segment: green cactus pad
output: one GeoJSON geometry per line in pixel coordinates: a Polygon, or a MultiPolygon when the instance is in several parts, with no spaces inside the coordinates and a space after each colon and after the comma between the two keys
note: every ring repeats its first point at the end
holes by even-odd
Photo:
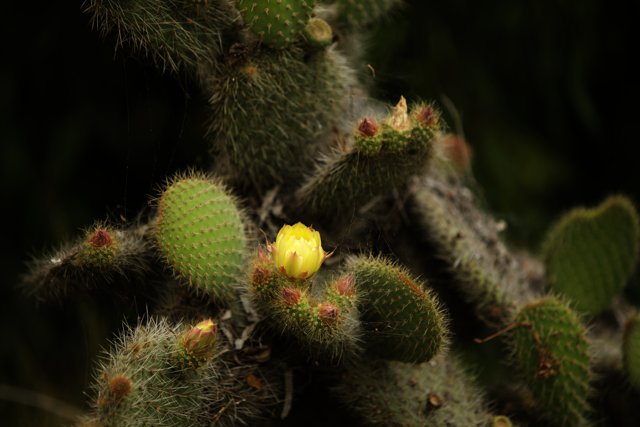
{"type": "Polygon", "coordinates": [[[285,186],[298,185],[301,179],[313,166],[319,147],[314,141],[319,141],[341,122],[350,101],[348,94],[353,83],[353,76],[340,53],[332,49],[319,51],[310,56],[301,50],[292,48],[280,51],[261,52],[240,63],[229,63],[225,70],[206,82],[212,95],[210,100],[213,110],[210,131],[215,136],[214,149],[222,154],[218,164],[225,175],[247,187],[253,187],[265,192],[277,185],[285,186]]]}
{"type": "Polygon", "coordinates": [[[247,26],[266,45],[275,48],[284,48],[299,38],[311,14],[314,4],[313,0],[237,0],[238,8],[247,26]]]}
{"type": "Polygon", "coordinates": [[[636,389],[640,390],[640,315],[637,314],[629,320],[625,329],[623,349],[624,364],[630,382],[636,389]]]}
{"type": "Polygon", "coordinates": [[[320,164],[310,178],[298,191],[298,199],[302,208],[325,223],[348,222],[358,216],[357,210],[381,196],[405,187],[410,176],[421,171],[433,153],[433,140],[440,130],[442,125],[439,119],[426,123],[421,121],[418,112],[426,108],[436,111],[429,105],[417,104],[409,115],[405,99],[401,98],[400,102],[395,106],[387,117],[379,121],[368,117],[360,120],[354,132],[354,145],[346,151],[337,153],[320,164]]]}
{"type": "Polygon", "coordinates": [[[116,230],[99,225],[94,227],[86,233],[85,239],[83,243],[83,248],[79,255],[79,263],[100,267],[107,267],[116,264],[121,251],[119,238],[116,230]]]}
{"type": "Polygon", "coordinates": [[[253,262],[248,281],[251,287],[252,295],[256,304],[269,318],[273,327],[296,338],[315,357],[326,356],[331,359],[338,360],[346,353],[356,353],[360,348],[359,343],[361,335],[357,299],[352,276],[347,275],[339,278],[326,286],[325,292],[319,296],[310,291],[312,280],[290,279],[278,271],[270,255],[260,247],[253,262]]]}
{"type": "Polygon", "coordinates": [[[633,204],[626,197],[616,196],[609,198],[594,209],[575,209],[568,213],[551,229],[543,246],[543,255],[546,263],[548,280],[553,291],[570,299],[579,311],[594,315],[606,309],[610,304],[614,296],[621,292],[637,265],[640,240],[640,228],[638,214],[633,204]]]}
{"type": "Polygon", "coordinates": [[[341,375],[339,383],[334,389],[340,399],[369,426],[392,427],[414,427],[437,426],[468,427],[486,427],[491,418],[481,389],[475,384],[473,378],[455,355],[441,355],[427,363],[413,364],[390,361],[364,361],[350,368],[341,375]]]}
{"type": "Polygon", "coordinates": [[[361,305],[363,326],[365,330],[365,339],[368,349],[383,358],[415,363],[429,360],[447,344],[446,320],[436,297],[405,270],[384,259],[362,256],[349,258],[345,271],[354,275],[356,286],[361,294],[361,305]]]}
{"type": "Polygon", "coordinates": [[[32,263],[32,271],[25,279],[28,292],[41,299],[60,296],[68,292],[105,286],[112,290],[120,284],[124,285],[124,290],[129,291],[133,288],[132,284],[144,281],[144,277],[152,267],[153,253],[145,237],[147,226],[142,226],[126,229],[119,229],[100,222],[85,230],[83,237],[76,242],[32,263]]]}
{"type": "Polygon", "coordinates": [[[202,175],[194,174],[176,179],[168,186],[158,201],[158,215],[154,231],[156,242],[167,263],[177,275],[196,288],[215,298],[225,300],[232,296],[234,287],[243,273],[245,257],[246,237],[241,215],[233,198],[229,196],[222,185],[202,175]]]}
{"type": "Polygon", "coordinates": [[[582,425],[589,408],[587,401],[590,391],[589,385],[591,374],[588,344],[585,336],[586,332],[575,313],[565,304],[553,298],[546,298],[525,306],[516,317],[510,339],[514,360],[520,369],[534,397],[536,405],[546,419],[555,425],[582,425]]]}
{"type": "Polygon", "coordinates": [[[95,379],[93,417],[101,427],[125,427],[156,426],[179,427],[210,425],[213,418],[219,426],[231,426],[238,422],[249,425],[262,415],[266,404],[274,396],[266,387],[260,390],[250,386],[245,379],[249,374],[262,376],[255,364],[233,366],[229,361],[222,362],[219,358],[211,358],[196,369],[182,366],[178,343],[185,328],[182,324],[173,325],[164,320],[151,319],[147,324],[128,331],[121,337],[100,367],[95,379]]]}

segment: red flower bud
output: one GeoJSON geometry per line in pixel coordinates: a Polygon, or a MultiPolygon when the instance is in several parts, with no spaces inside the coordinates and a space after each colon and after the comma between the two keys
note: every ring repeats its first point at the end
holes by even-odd
{"type": "Polygon", "coordinates": [[[379,127],[375,120],[366,117],[362,119],[362,120],[358,127],[358,131],[365,136],[371,137],[375,136],[378,132],[379,127]]]}

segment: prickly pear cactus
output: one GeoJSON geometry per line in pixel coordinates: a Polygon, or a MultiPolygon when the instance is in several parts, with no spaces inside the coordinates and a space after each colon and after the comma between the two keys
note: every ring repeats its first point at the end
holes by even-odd
{"type": "Polygon", "coordinates": [[[586,331],[575,314],[567,305],[556,299],[546,298],[523,307],[516,317],[510,339],[513,350],[513,356],[534,396],[535,402],[549,422],[555,425],[584,425],[588,409],[587,398],[590,394],[590,384],[591,376],[588,343],[586,337],[586,331]]]}
{"type": "Polygon", "coordinates": [[[314,4],[314,0],[237,0],[239,10],[248,28],[265,44],[274,48],[284,48],[298,39],[311,16],[312,9],[314,4]]]}
{"type": "Polygon", "coordinates": [[[575,209],[568,213],[551,229],[543,248],[549,284],[553,291],[570,299],[580,311],[591,314],[597,314],[610,305],[613,297],[620,293],[631,276],[637,263],[640,246],[640,219],[632,202],[624,197],[618,196],[609,198],[596,208],[590,209],[575,209]]]}
{"type": "Polygon", "coordinates": [[[216,298],[228,299],[232,296],[234,287],[239,281],[244,265],[247,240],[240,212],[233,198],[227,193],[222,185],[202,175],[187,176],[176,179],[166,188],[158,202],[158,217],[154,225],[154,235],[160,252],[176,275],[198,289],[216,298]]]}
{"type": "Polygon", "coordinates": [[[430,360],[446,342],[446,321],[437,300],[425,286],[411,277],[409,273],[385,260],[365,257],[355,257],[348,260],[347,271],[354,275],[355,282],[362,292],[362,307],[364,324],[372,351],[384,358],[417,363],[430,360]]]}
{"type": "MultiPolygon", "coordinates": [[[[87,0],[85,6],[99,32],[116,35],[117,48],[125,47],[152,60],[160,69],[193,79],[209,102],[208,132],[212,157],[209,171],[186,171],[172,178],[134,223],[97,222],[74,241],[33,263],[24,286],[41,301],[75,293],[99,291],[101,300],[112,295],[132,307],[139,324],[125,327],[96,370],[90,407],[78,426],[241,426],[334,425],[414,427],[443,426],[579,425],[608,419],[611,412],[590,403],[603,401],[598,381],[611,381],[626,372],[633,386],[638,386],[638,318],[629,321],[623,343],[622,328],[633,312],[621,291],[636,267],[639,235],[638,216],[630,200],[612,197],[596,209],[573,211],[552,230],[544,247],[544,264],[530,254],[510,248],[499,235],[506,225],[478,208],[468,145],[450,134],[437,104],[395,96],[395,106],[374,101],[358,78],[364,68],[359,40],[401,1],[311,0],[87,0]],[[493,341],[493,357],[482,357],[482,345],[493,341]]],[[[638,413],[627,390],[617,405],[638,413]]]]}

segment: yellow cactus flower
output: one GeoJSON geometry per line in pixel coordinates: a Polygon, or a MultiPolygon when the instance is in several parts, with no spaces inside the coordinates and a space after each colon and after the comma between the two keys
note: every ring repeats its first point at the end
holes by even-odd
{"type": "Polygon", "coordinates": [[[284,225],[278,233],[275,243],[268,245],[274,260],[277,267],[281,272],[289,277],[299,279],[307,279],[316,273],[327,256],[322,248],[320,234],[312,228],[300,223],[293,225],[284,225]]]}

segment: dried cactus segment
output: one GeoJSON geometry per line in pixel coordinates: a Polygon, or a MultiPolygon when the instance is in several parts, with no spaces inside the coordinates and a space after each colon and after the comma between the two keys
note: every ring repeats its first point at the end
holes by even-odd
{"type": "Polygon", "coordinates": [[[593,315],[597,314],[609,306],[614,296],[621,292],[632,274],[637,264],[640,247],[640,220],[636,209],[631,201],[622,196],[612,196],[597,207],[592,209],[576,208],[568,213],[551,229],[543,246],[543,255],[546,265],[549,284],[554,293],[564,296],[572,301],[579,311],[593,315]]]}
{"type": "Polygon", "coordinates": [[[446,426],[461,427],[486,426],[491,418],[482,392],[455,355],[437,356],[429,363],[413,364],[398,362],[374,361],[364,361],[350,368],[340,376],[340,381],[334,389],[340,399],[369,426],[400,427],[446,426]]]}
{"type": "Polygon", "coordinates": [[[361,317],[365,331],[365,339],[368,350],[381,357],[389,359],[415,363],[427,361],[446,346],[448,341],[445,315],[436,297],[418,281],[411,277],[409,272],[385,259],[366,256],[354,256],[348,260],[345,270],[354,276],[356,285],[361,296],[361,317]]]}
{"type": "Polygon", "coordinates": [[[158,213],[154,228],[155,241],[163,257],[174,273],[194,287],[218,300],[228,300],[233,296],[234,290],[244,272],[246,245],[247,241],[241,213],[234,199],[221,184],[203,175],[193,173],[174,179],[166,188],[158,201],[158,213]]]}
{"type": "Polygon", "coordinates": [[[500,327],[512,320],[518,308],[537,298],[539,294],[536,284],[541,278],[540,268],[535,260],[527,258],[519,258],[513,255],[503,243],[499,234],[503,226],[478,208],[470,190],[463,185],[457,176],[448,174],[438,167],[432,167],[428,173],[413,182],[411,189],[413,196],[415,215],[424,228],[426,239],[434,244],[438,257],[444,261],[453,277],[453,282],[464,297],[475,305],[478,316],[490,325],[500,327]]]}
{"type": "Polygon", "coordinates": [[[300,38],[305,27],[311,16],[314,5],[314,0],[237,0],[238,8],[244,20],[245,25],[267,46],[278,49],[285,48],[300,38]]]}
{"type": "Polygon", "coordinates": [[[625,329],[623,347],[623,357],[625,369],[628,375],[629,381],[635,388],[640,390],[640,315],[637,314],[627,322],[625,329]]]}
{"type": "Polygon", "coordinates": [[[512,348],[514,361],[519,368],[536,401],[536,406],[547,421],[555,425],[583,425],[590,410],[586,399],[589,397],[591,376],[589,351],[585,328],[580,322],[577,315],[564,303],[552,297],[548,297],[523,307],[514,320],[514,327],[510,333],[510,344],[512,348]]]}
{"type": "Polygon", "coordinates": [[[138,279],[151,269],[151,254],[146,236],[146,226],[122,229],[98,222],[86,230],[78,241],[63,248],[51,255],[32,262],[31,271],[24,279],[27,292],[42,300],[51,297],[59,297],[73,290],[90,289],[119,282],[128,283],[138,279]]]}

